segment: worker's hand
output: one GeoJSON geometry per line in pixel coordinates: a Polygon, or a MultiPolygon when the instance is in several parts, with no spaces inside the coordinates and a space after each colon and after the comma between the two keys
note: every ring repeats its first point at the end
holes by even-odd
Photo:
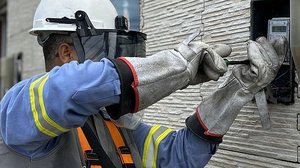
{"type": "Polygon", "coordinates": [[[112,60],[117,68],[118,70],[121,82],[121,91],[120,104],[108,107],[108,112],[113,119],[118,119],[119,117],[128,113],[133,113],[142,110],[174,92],[187,86],[194,80],[197,75],[201,61],[204,60],[205,64],[210,68],[215,67],[219,67],[219,63],[223,63],[225,67],[225,61],[220,61],[221,57],[211,50],[207,44],[200,42],[194,42],[194,39],[200,34],[198,33],[193,34],[181,43],[179,45],[176,49],[162,51],[146,58],[128,57],[120,57],[116,60],[112,60]],[[134,78],[128,82],[129,77],[134,78]],[[134,90],[134,94],[130,91],[134,90]],[[206,52],[210,54],[205,54],[206,52]]]}
{"type": "MultiPolygon", "coordinates": [[[[201,63],[202,63],[204,60],[205,64],[207,63],[210,56],[213,60],[219,57],[211,48],[208,44],[201,42],[193,42],[193,41],[196,37],[197,33],[193,35],[181,43],[179,44],[178,48],[171,52],[175,55],[175,56],[181,58],[185,63],[187,68],[187,72],[189,72],[189,81],[186,86],[190,85],[191,84],[197,84],[201,82],[202,81],[207,81],[207,77],[203,71],[203,67],[201,63]],[[199,78],[205,78],[204,80],[200,79],[199,81],[199,78]],[[210,53],[212,54],[207,54],[210,53]],[[201,71],[199,70],[202,69],[201,71]]],[[[212,66],[216,66],[214,65],[209,65],[212,66]]]]}
{"type": "Polygon", "coordinates": [[[188,84],[193,85],[194,85],[212,80],[213,80],[217,81],[223,74],[227,72],[227,66],[223,58],[228,56],[231,54],[232,50],[230,46],[229,45],[221,44],[217,44],[212,46],[207,47],[202,55],[197,73],[194,79],[188,84]]]}
{"type": "MultiPolygon", "coordinates": [[[[256,93],[270,83],[275,77],[284,59],[284,54],[278,55],[275,50],[265,37],[261,37],[254,41],[249,41],[248,46],[248,55],[250,62],[250,66],[245,65],[237,67],[233,69],[233,73],[230,78],[236,78],[240,83],[242,88],[247,92],[256,93]]],[[[281,38],[278,40],[274,41],[274,45],[285,46],[287,43],[285,38],[281,38]]],[[[287,47],[283,47],[283,51],[284,49],[287,47]]]]}
{"type": "MultiPolygon", "coordinates": [[[[256,39],[256,42],[252,41],[248,42],[248,57],[250,61],[250,65],[244,65],[235,67],[232,73],[226,81],[210,96],[201,103],[197,109],[196,113],[187,119],[186,123],[188,128],[197,135],[213,143],[218,143],[222,142],[222,136],[226,133],[236,117],[238,113],[245,104],[252,100],[255,94],[271,82],[275,77],[283,61],[284,57],[283,55],[278,55],[270,43],[263,37],[256,39]]],[[[284,46],[287,44],[286,39],[282,39],[276,40],[274,44],[284,46]]],[[[281,47],[284,49],[287,47],[281,47]]]]}

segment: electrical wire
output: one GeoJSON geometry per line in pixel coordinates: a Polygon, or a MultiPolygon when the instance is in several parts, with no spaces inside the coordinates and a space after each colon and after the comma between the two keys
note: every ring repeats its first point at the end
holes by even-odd
{"type": "MultiPolygon", "coordinates": [[[[200,5],[203,5],[199,7],[201,8],[200,15],[201,13],[200,20],[201,32],[200,34],[201,42],[203,42],[203,38],[205,30],[205,25],[203,21],[203,12],[204,12],[206,7],[205,4],[205,0],[200,0],[200,5]]],[[[199,84],[199,92],[200,100],[202,103],[203,99],[202,90],[202,85],[204,84],[199,84]]]]}

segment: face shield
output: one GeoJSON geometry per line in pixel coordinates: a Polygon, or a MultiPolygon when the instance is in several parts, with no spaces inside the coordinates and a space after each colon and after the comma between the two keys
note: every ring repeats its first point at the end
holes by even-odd
{"type": "Polygon", "coordinates": [[[78,11],[74,14],[76,19],[60,18],[62,19],[54,18],[47,18],[47,21],[51,22],[76,24],[77,28],[76,31],[70,34],[73,39],[74,46],[78,56],[80,64],[86,60],[100,61],[103,58],[109,58],[113,59],[121,56],[132,57],[146,57],[146,43],[145,45],[146,38],[146,34],[140,32],[132,31],[127,31],[127,21],[125,17],[117,17],[115,21],[116,25],[116,29],[95,29],[88,17],[86,13],[82,11],[78,11]]]}
{"type": "Polygon", "coordinates": [[[109,30],[97,30],[96,35],[90,35],[86,36],[76,33],[72,33],[71,35],[73,39],[74,45],[79,58],[81,58],[81,63],[83,59],[84,60],[88,60],[99,61],[103,58],[116,58],[121,56],[132,57],[145,57],[146,53],[145,42],[146,38],[145,34],[138,32],[134,32],[130,31],[128,32],[121,30],[115,30],[117,31],[109,30]]]}

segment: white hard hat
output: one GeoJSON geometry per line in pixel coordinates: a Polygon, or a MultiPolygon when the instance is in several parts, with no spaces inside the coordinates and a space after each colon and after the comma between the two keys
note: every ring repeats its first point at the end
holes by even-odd
{"type": "Polygon", "coordinates": [[[46,18],[61,18],[66,17],[70,19],[75,19],[75,12],[79,10],[86,12],[90,19],[93,25],[97,29],[115,29],[115,24],[114,20],[117,15],[117,12],[110,0],[41,0],[36,10],[33,22],[33,27],[30,31],[30,34],[37,35],[41,32],[50,31],[50,32],[71,31],[76,31],[76,24],[67,24],[48,22],[47,23],[46,18]]]}

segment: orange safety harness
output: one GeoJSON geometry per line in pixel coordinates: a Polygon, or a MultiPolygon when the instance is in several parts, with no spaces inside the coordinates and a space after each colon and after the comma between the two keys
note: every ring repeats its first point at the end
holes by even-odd
{"type": "MultiPolygon", "coordinates": [[[[126,145],[124,141],[123,137],[119,129],[120,128],[117,128],[115,124],[108,120],[105,120],[105,123],[109,131],[112,138],[118,154],[120,158],[123,168],[135,168],[134,163],[129,149],[126,145]]],[[[97,161],[98,160],[97,156],[93,155],[92,156],[93,151],[90,144],[89,144],[87,139],[84,133],[81,128],[77,128],[78,135],[82,150],[83,154],[85,157],[87,164],[87,168],[102,168],[97,161]]]]}

